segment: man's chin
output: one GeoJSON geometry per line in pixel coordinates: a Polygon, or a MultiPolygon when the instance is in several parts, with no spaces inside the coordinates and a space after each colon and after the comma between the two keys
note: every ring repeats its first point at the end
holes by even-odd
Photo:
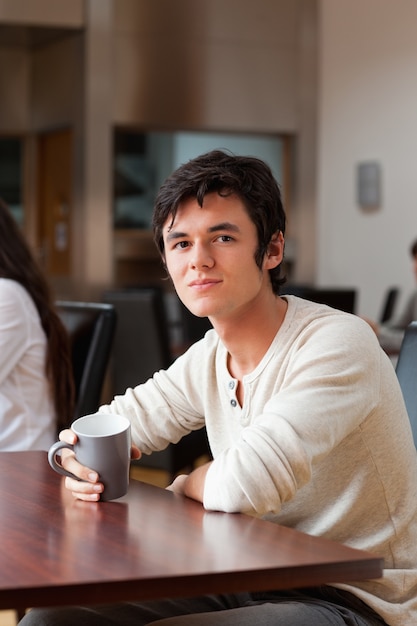
{"type": "Polygon", "coordinates": [[[184,303],[184,304],[189,311],[195,316],[201,318],[205,318],[210,316],[213,312],[212,307],[207,306],[203,305],[205,304],[201,302],[199,303],[194,303],[188,304],[184,303]]]}
{"type": "Polygon", "coordinates": [[[210,313],[208,312],[201,312],[200,310],[196,311],[198,310],[189,309],[192,314],[196,317],[201,318],[205,318],[209,317],[210,313]]]}
{"type": "Polygon", "coordinates": [[[215,302],[211,302],[209,298],[199,298],[195,299],[191,299],[191,301],[187,301],[186,299],[182,300],[184,306],[188,309],[190,313],[197,317],[202,318],[206,318],[211,316],[216,313],[217,306],[215,302]]]}

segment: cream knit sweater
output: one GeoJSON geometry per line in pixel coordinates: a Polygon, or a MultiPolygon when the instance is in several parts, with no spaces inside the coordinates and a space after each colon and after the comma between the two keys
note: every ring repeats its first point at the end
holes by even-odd
{"type": "Polygon", "coordinates": [[[287,295],[288,309],[284,322],[264,357],[255,370],[244,378],[244,406],[240,407],[235,395],[236,383],[226,368],[227,352],[213,329],[166,371],[159,372],[149,381],[115,398],[111,405],[101,409],[126,415],[131,419],[133,439],[144,453],[150,453],[180,439],[184,434],[205,424],[214,459],[206,478],[203,504],[207,509],[255,514],[278,523],[376,553],[385,559],[384,577],[380,580],[339,585],[357,595],[393,626],[417,625],[417,457],[405,408],[392,364],[380,347],[371,327],[358,317],[287,295]]]}

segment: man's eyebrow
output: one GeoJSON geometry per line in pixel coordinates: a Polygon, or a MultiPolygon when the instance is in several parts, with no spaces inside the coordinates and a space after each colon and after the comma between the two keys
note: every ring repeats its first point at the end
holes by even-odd
{"type": "Polygon", "coordinates": [[[187,233],[178,231],[169,231],[166,238],[168,242],[169,241],[177,239],[184,238],[188,237],[187,236],[187,233]]]}
{"type": "MultiPolygon", "coordinates": [[[[208,228],[207,231],[209,233],[214,233],[220,231],[236,232],[240,232],[239,227],[235,224],[228,222],[221,222],[223,223],[216,224],[208,228]]],[[[188,234],[186,232],[178,231],[170,231],[167,235],[166,239],[169,241],[188,237],[188,234]]]]}
{"type": "Polygon", "coordinates": [[[228,222],[223,222],[216,225],[214,225],[208,229],[208,232],[227,231],[236,232],[240,232],[240,231],[239,227],[235,224],[228,222]]]}

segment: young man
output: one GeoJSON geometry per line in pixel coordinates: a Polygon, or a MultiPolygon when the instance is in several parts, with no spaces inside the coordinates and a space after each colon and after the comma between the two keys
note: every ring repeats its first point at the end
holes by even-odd
{"type": "MultiPolygon", "coordinates": [[[[248,593],[90,608],[32,610],[24,619],[23,624],[159,625],[163,626],[206,625],[315,625],[400,626],[417,622],[417,461],[407,414],[392,365],[368,324],[356,316],[291,296],[280,297],[280,268],[284,253],[285,216],[278,187],[268,167],[260,160],[213,151],[180,167],[163,185],[156,200],[153,224],[155,239],[179,297],[195,316],[208,316],[214,328],[165,371],[113,400],[104,410],[127,415],[131,421],[136,455],[160,449],[206,424],[213,460],[187,476],[178,476],[169,489],[202,502],[207,509],[254,514],[297,529],[374,552],[385,559],[384,579],[286,592],[248,593]]],[[[66,486],[78,499],[98,500],[103,489],[95,472],[79,465],[71,455],[63,463],[85,482],[67,479],[66,486]]],[[[74,443],[75,434],[65,430],[61,437],[74,443]]]]}

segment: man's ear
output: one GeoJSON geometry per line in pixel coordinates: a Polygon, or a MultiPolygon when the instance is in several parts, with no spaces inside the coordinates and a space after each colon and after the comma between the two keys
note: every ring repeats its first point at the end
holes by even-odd
{"type": "Polygon", "coordinates": [[[277,231],[271,238],[264,261],[265,269],[272,269],[278,266],[282,262],[284,254],[284,239],[283,235],[281,231],[277,231]]]}

